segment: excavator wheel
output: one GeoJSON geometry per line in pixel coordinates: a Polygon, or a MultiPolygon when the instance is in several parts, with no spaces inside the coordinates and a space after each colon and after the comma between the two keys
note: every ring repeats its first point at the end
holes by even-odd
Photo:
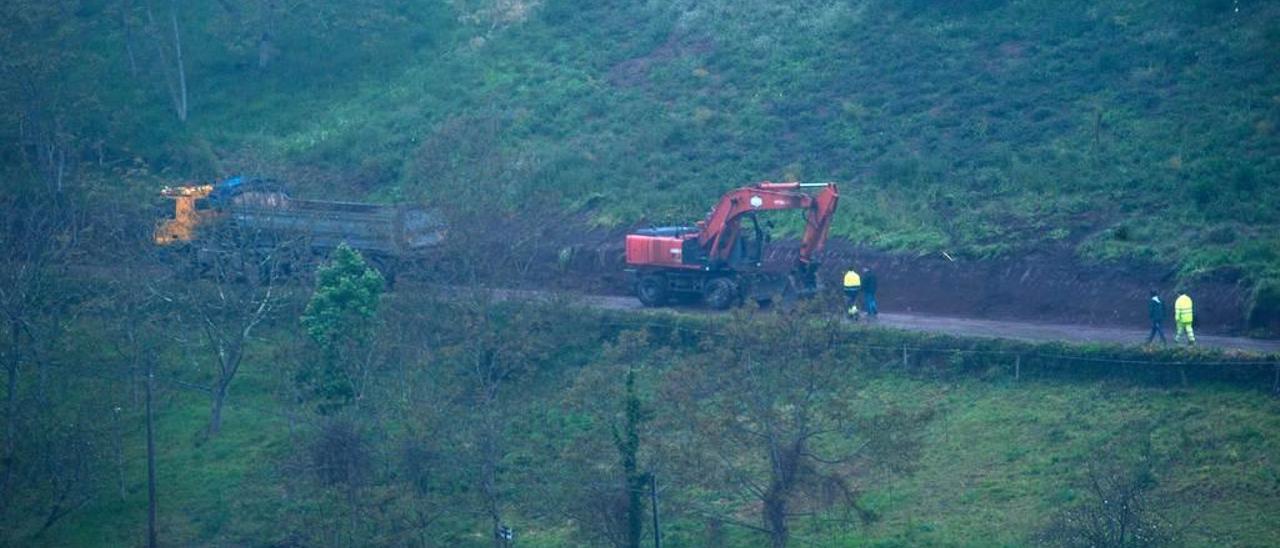
{"type": "Polygon", "coordinates": [[[656,307],[661,306],[667,302],[669,295],[666,279],[663,276],[655,274],[642,276],[636,283],[636,293],[639,299],[645,306],[656,307]]]}
{"type": "Polygon", "coordinates": [[[704,302],[711,308],[719,310],[725,310],[739,301],[739,288],[737,283],[729,277],[719,277],[709,280],[706,284],[704,290],[704,302]]]}

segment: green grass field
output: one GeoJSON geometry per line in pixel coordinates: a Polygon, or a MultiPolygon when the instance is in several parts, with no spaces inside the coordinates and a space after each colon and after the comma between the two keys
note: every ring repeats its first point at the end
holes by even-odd
{"type": "MultiPolygon", "coordinates": [[[[1090,500],[1086,481],[1091,466],[1130,461],[1146,446],[1155,482],[1150,498],[1188,545],[1263,546],[1279,535],[1273,519],[1280,492],[1280,465],[1275,462],[1278,404],[1264,389],[1198,380],[1187,388],[1126,373],[1076,377],[1062,371],[1013,378],[1008,367],[943,356],[902,370],[896,361],[856,352],[829,364],[839,381],[822,390],[856,399],[855,411],[875,414],[890,409],[929,415],[919,432],[919,452],[886,455],[908,468],[898,473],[851,472],[866,521],[849,516],[842,505],[820,506],[817,514],[793,518],[793,541],[800,544],[902,546],[935,545],[1026,545],[1060,510],[1090,500]]],[[[324,420],[279,396],[297,359],[274,330],[255,347],[235,387],[223,434],[207,439],[208,398],[172,383],[162,383],[158,420],[161,537],[165,542],[186,545],[317,543],[485,545],[487,525],[474,497],[474,465],[464,441],[476,410],[447,403],[468,381],[454,346],[437,346],[422,361],[388,362],[377,371],[369,403],[344,415],[357,423],[367,452],[367,475],[355,491],[319,480],[313,451],[324,420]],[[417,505],[431,509],[432,520],[420,531],[405,537],[404,513],[417,505]],[[420,480],[431,485],[420,499],[404,493],[420,480]],[[429,448],[404,461],[411,439],[429,448]],[[412,461],[429,471],[417,477],[412,461]]],[[[614,471],[606,426],[592,409],[617,395],[608,352],[627,316],[507,305],[503,314],[545,315],[556,329],[540,331],[559,351],[534,359],[502,406],[504,518],[518,530],[522,545],[541,546],[603,542],[576,509],[600,501],[584,497],[583,486],[614,471]]],[[[757,508],[739,492],[683,483],[702,445],[689,444],[674,406],[657,396],[709,356],[678,337],[663,339],[672,327],[712,325],[653,316],[648,366],[639,371],[653,427],[643,432],[644,461],[664,471],[664,539],[672,545],[703,545],[715,537],[731,545],[759,545],[767,537],[735,523],[757,525],[757,508]],[[713,536],[704,506],[713,504],[727,513],[713,536]]],[[[138,545],[144,537],[146,498],[141,420],[124,400],[126,497],[119,500],[112,466],[98,498],[24,545],[138,545]]],[[[407,311],[434,334],[429,340],[446,341],[450,306],[416,299],[407,311]]],[[[207,382],[178,363],[163,369],[161,377],[207,382]]],[[[87,383],[104,393],[127,398],[125,387],[87,383]]],[[[836,436],[827,441],[827,450],[858,442],[836,436]]],[[[899,336],[880,332],[868,341],[880,345],[899,336]]],[[[1207,354],[1195,359],[1220,360],[1220,355],[1207,354]]]]}

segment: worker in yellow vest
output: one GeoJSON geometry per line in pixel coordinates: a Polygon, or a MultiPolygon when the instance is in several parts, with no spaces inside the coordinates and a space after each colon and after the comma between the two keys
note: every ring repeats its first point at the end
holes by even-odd
{"type": "Polygon", "coordinates": [[[1175,301],[1175,321],[1176,325],[1175,338],[1175,343],[1180,343],[1183,333],[1186,333],[1189,344],[1195,346],[1195,338],[1192,325],[1193,323],[1193,303],[1191,299],[1187,294],[1184,293],[1179,295],[1175,301]]]}
{"type": "Polygon", "coordinates": [[[858,294],[861,287],[861,278],[855,269],[851,267],[844,275],[843,280],[843,287],[848,307],[847,313],[851,318],[858,319],[858,310],[856,304],[858,294]]]}

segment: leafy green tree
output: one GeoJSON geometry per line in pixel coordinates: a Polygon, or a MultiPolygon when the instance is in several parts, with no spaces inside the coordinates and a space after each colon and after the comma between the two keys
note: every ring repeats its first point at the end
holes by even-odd
{"type": "Polygon", "coordinates": [[[317,287],[305,310],[302,322],[310,337],[324,349],[331,350],[341,345],[367,340],[373,330],[380,297],[383,291],[384,279],[378,271],[367,264],[360,252],[343,243],[330,256],[330,262],[317,270],[317,287]]]}
{"type": "Polygon", "coordinates": [[[346,404],[359,396],[354,371],[363,368],[378,324],[377,315],[380,297],[384,289],[384,280],[379,272],[367,264],[359,252],[342,243],[332,254],[329,262],[318,269],[316,288],[301,318],[301,322],[310,338],[319,346],[323,359],[300,372],[299,381],[308,386],[321,401],[321,412],[327,412],[346,404]]]}

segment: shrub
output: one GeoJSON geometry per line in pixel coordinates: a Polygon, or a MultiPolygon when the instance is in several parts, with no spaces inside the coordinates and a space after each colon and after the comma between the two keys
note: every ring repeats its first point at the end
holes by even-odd
{"type": "Polygon", "coordinates": [[[1280,278],[1266,278],[1255,285],[1250,297],[1246,308],[1247,312],[1247,324],[1252,329],[1262,329],[1280,333],[1280,278]]]}
{"type": "Polygon", "coordinates": [[[319,435],[311,444],[310,450],[313,469],[322,483],[329,485],[340,485],[357,486],[363,483],[370,473],[371,459],[368,446],[353,422],[344,418],[336,418],[325,421],[320,430],[319,435]]]}
{"type": "Polygon", "coordinates": [[[1149,547],[1169,545],[1177,541],[1179,534],[1173,524],[1162,516],[1159,497],[1154,496],[1159,483],[1156,474],[1157,470],[1149,440],[1126,441],[1126,445],[1137,444],[1141,448],[1140,455],[1126,457],[1119,454],[1122,446],[1106,447],[1094,454],[1086,464],[1086,477],[1079,486],[1084,495],[1082,502],[1058,512],[1046,529],[1042,531],[1036,540],[1043,544],[1068,547],[1149,547]]]}
{"type": "Polygon", "coordinates": [[[1200,206],[1204,206],[1213,202],[1219,193],[1214,182],[1208,178],[1200,178],[1191,186],[1191,195],[1196,204],[1200,206]]]}

